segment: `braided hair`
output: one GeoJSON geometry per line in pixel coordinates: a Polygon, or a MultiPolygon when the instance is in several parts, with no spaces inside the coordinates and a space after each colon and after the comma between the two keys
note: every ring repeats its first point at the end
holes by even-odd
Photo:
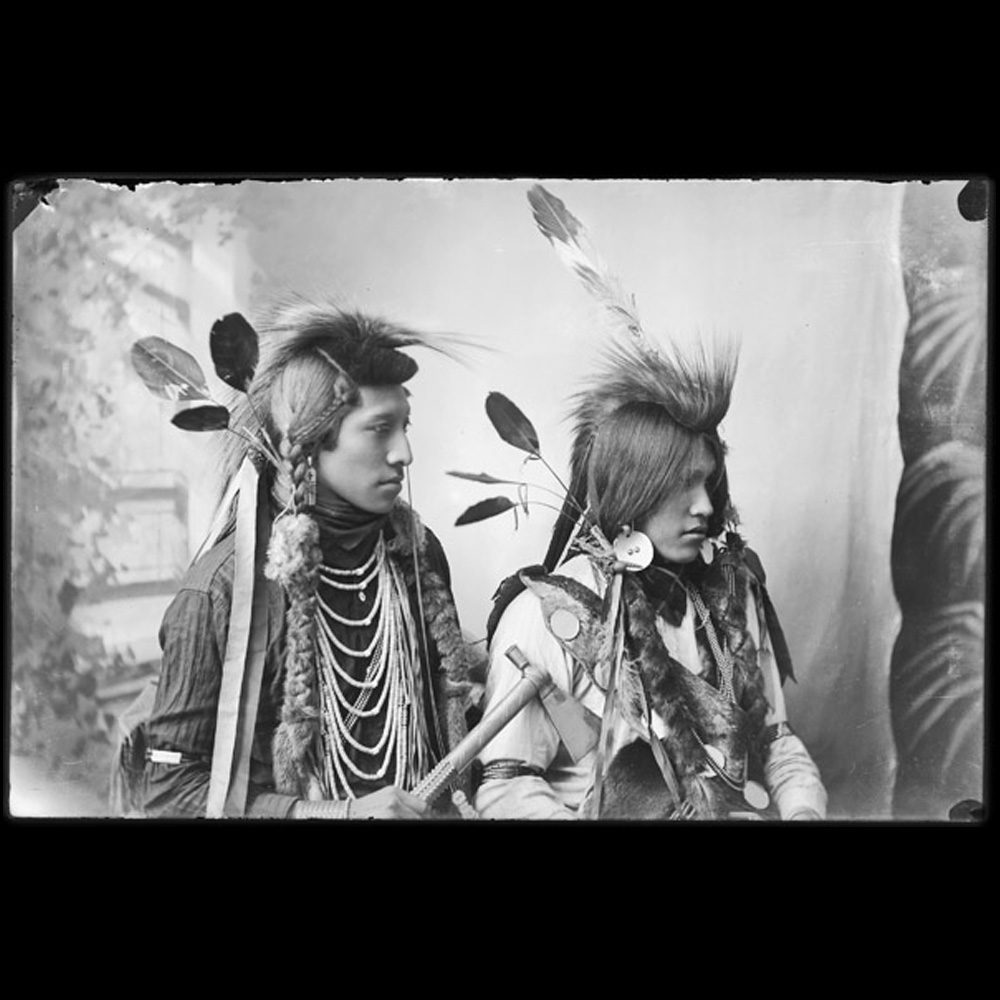
{"type": "MultiPolygon", "coordinates": [[[[293,789],[306,798],[322,798],[316,756],[320,714],[315,636],[321,551],[319,526],[312,514],[316,501],[316,469],[319,450],[335,446],[344,417],[361,402],[360,385],[399,385],[416,373],[417,362],[395,348],[425,342],[423,336],[371,317],[296,297],[277,303],[259,324],[263,357],[242,401],[234,407],[234,421],[260,440],[266,440],[273,455],[271,463],[261,463],[262,477],[277,509],[264,569],[266,576],[279,582],[287,595],[282,711],[274,739],[275,778],[277,787],[293,789]]],[[[232,476],[247,453],[248,445],[227,454],[223,467],[232,476]]]]}

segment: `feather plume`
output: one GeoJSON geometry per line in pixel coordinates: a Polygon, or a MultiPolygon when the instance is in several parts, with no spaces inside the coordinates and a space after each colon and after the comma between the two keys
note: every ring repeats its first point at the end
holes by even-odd
{"type": "Polygon", "coordinates": [[[130,354],[133,367],[151,393],[174,402],[180,400],[211,400],[203,371],[195,358],[189,353],[158,336],[148,336],[140,339],[133,343],[130,354]]]}
{"type": "Polygon", "coordinates": [[[490,518],[514,508],[515,504],[508,497],[498,496],[478,502],[471,506],[459,516],[455,523],[456,527],[490,518]]]}
{"type": "Polygon", "coordinates": [[[634,296],[626,294],[619,279],[609,271],[593,244],[583,224],[568,210],[563,202],[540,185],[532,185],[527,196],[537,225],[556,250],[561,260],[581,281],[589,293],[605,306],[615,320],[624,326],[636,341],[649,345],[637,314],[634,296]]]}
{"type": "Polygon", "coordinates": [[[500,436],[505,442],[531,455],[538,455],[540,445],[537,433],[530,421],[512,401],[502,394],[494,391],[488,394],[486,402],[487,415],[500,436]]]}
{"type": "Polygon", "coordinates": [[[691,431],[713,433],[728,409],[737,366],[738,345],[730,340],[717,339],[709,349],[702,341],[685,351],[672,341],[657,346],[644,332],[636,312],[634,296],[625,293],[619,280],[603,263],[582,223],[568,210],[563,202],[538,184],[527,192],[537,225],[556,250],[563,262],[580,278],[588,292],[604,305],[616,323],[625,327],[631,338],[613,338],[602,354],[599,366],[582,391],[575,394],[572,415],[575,425],[572,467],[574,480],[581,485],[593,437],[603,420],[618,407],[631,402],[647,402],[663,407],[675,422],[691,431]]]}
{"type": "Polygon", "coordinates": [[[222,430],[228,429],[230,418],[229,410],[222,406],[212,405],[210,406],[202,406],[181,410],[172,417],[171,422],[176,426],[184,430],[200,432],[222,430]]]}
{"type": "Polygon", "coordinates": [[[215,322],[210,330],[210,350],[216,372],[221,379],[236,390],[245,393],[248,385],[252,378],[259,359],[258,334],[240,313],[229,313],[215,322]]]}

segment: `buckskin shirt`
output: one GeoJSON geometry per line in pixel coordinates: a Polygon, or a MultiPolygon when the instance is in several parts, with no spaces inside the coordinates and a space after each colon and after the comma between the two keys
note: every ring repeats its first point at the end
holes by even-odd
{"type": "MultiPolygon", "coordinates": [[[[572,819],[580,817],[594,783],[596,749],[574,763],[537,698],[496,736],[478,756],[488,775],[478,789],[475,805],[483,817],[498,819],[572,819]],[[489,779],[491,762],[500,777],[489,779]]],[[[586,669],[563,648],[546,626],[539,597],[528,589],[515,598],[502,615],[493,638],[486,690],[486,711],[504,697],[522,676],[504,653],[515,643],[531,662],[546,669],[555,684],[599,718],[604,714],[605,695],[586,669]]],[[[756,652],[767,707],[762,724],[781,734],[768,745],[761,777],[778,815],[784,820],[806,809],[823,818],[827,797],[818,770],[798,736],[777,725],[788,721],[772,644],[760,625],[749,588],[745,597],[746,626],[756,652]]],[[[672,625],[658,613],[655,627],[672,657],[695,675],[705,675],[710,669],[710,656],[696,639],[696,611],[688,597],[679,625],[672,625]]],[[[598,595],[603,594],[604,580],[585,555],[577,555],[558,568],[557,574],[579,582],[598,595]]],[[[619,714],[615,718],[610,757],[637,738],[632,725],[619,714]]],[[[652,727],[659,737],[665,734],[664,720],[654,711],[651,716],[652,727]]]]}

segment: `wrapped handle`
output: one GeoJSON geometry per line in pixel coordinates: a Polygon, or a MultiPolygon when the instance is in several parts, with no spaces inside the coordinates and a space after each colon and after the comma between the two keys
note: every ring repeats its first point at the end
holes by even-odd
{"type": "Polygon", "coordinates": [[[547,671],[529,662],[516,645],[506,650],[506,655],[521,670],[522,676],[514,687],[439,763],[413,790],[412,794],[430,803],[470,764],[484,747],[521,711],[537,696],[543,693],[552,682],[547,671]]]}

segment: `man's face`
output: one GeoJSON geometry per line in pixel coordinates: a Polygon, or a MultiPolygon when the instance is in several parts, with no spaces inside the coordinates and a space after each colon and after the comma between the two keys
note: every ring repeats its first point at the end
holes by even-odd
{"type": "Polygon", "coordinates": [[[362,510],[374,513],[388,513],[401,491],[404,470],[413,460],[406,434],[410,409],[405,390],[400,386],[361,386],[360,391],[361,403],[349,411],[342,423],[334,447],[320,449],[317,467],[317,494],[320,501],[330,490],[362,510]]]}
{"type": "Polygon", "coordinates": [[[707,523],[713,509],[708,493],[707,484],[715,471],[715,460],[704,445],[687,480],[636,527],[650,538],[654,548],[661,558],[673,563],[688,563],[696,558],[707,536],[707,523]]]}

